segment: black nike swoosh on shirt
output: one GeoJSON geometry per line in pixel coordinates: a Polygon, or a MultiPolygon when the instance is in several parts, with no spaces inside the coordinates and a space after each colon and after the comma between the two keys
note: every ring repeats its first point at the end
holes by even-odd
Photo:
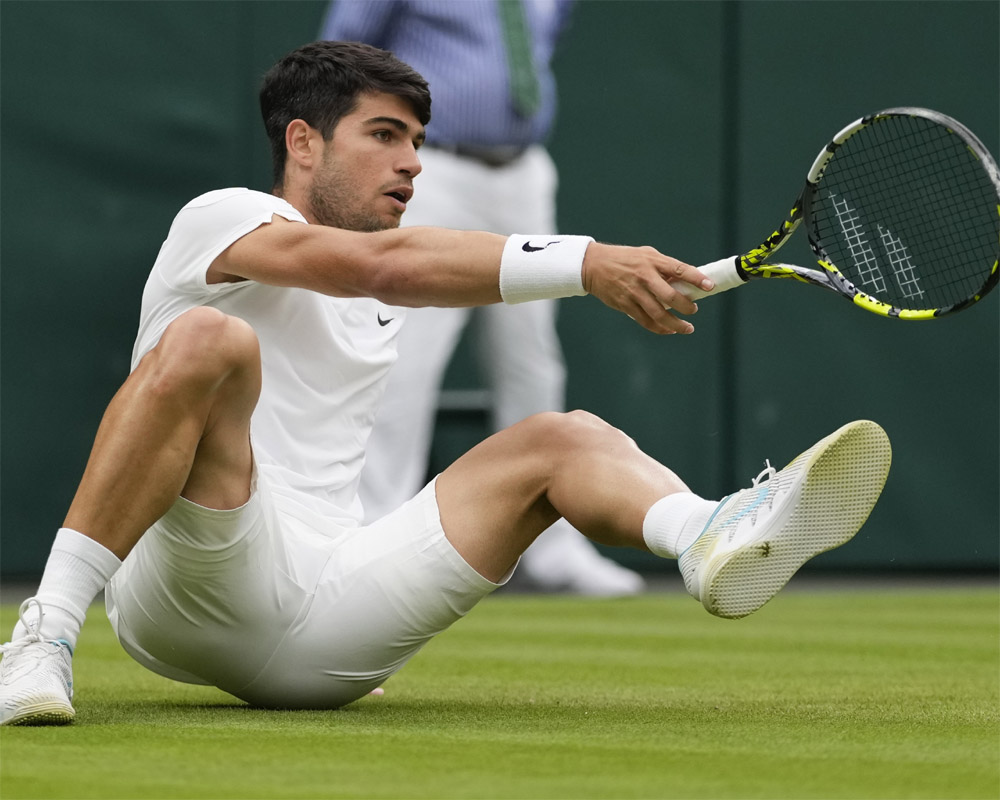
{"type": "Polygon", "coordinates": [[[383,327],[387,325],[395,319],[391,318],[383,320],[380,313],[377,316],[378,324],[383,327]]]}
{"type": "Polygon", "coordinates": [[[543,245],[538,247],[532,245],[527,240],[522,246],[522,250],[525,252],[534,252],[546,249],[548,247],[554,244],[559,243],[560,240],[556,240],[543,245]]]}

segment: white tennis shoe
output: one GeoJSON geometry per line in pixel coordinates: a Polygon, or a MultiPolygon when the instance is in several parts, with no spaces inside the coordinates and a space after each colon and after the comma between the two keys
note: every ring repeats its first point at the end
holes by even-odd
{"type": "Polygon", "coordinates": [[[0,663],[0,725],[56,725],[71,723],[76,715],[71,703],[73,692],[72,669],[72,648],[64,640],[45,640],[38,634],[43,612],[40,601],[30,597],[20,607],[19,616],[28,633],[21,638],[0,646],[3,657],[0,663]],[[37,612],[34,620],[28,621],[28,612],[33,606],[37,612]]]}
{"type": "Polygon", "coordinates": [[[891,460],[891,447],[885,431],[874,422],[864,420],[851,422],[813,445],[779,472],[768,464],[749,487],[723,499],[697,540],[679,556],[679,565],[688,591],[713,615],[736,619],[754,612],[772,598],[808,559],[848,542],[866,521],[885,484],[891,460]]]}

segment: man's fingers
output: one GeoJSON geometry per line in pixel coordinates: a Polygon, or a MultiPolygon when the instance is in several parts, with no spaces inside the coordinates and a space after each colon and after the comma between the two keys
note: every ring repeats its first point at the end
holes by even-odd
{"type": "Polygon", "coordinates": [[[663,308],[676,311],[683,314],[693,314],[697,312],[698,308],[697,304],[688,297],[680,290],[668,283],[664,283],[657,284],[652,291],[657,301],[663,308]]]}
{"type": "Polygon", "coordinates": [[[675,288],[671,282],[689,282],[706,290],[711,288],[713,282],[693,266],[664,255],[651,247],[631,248],[593,243],[588,247],[584,262],[584,286],[589,293],[598,297],[609,306],[624,312],[648,330],[661,334],[693,332],[694,326],[677,316],[697,313],[697,305],[679,288],[675,288]]]}
{"type": "Polygon", "coordinates": [[[682,314],[695,314],[699,308],[682,289],[684,283],[691,283],[701,288],[710,288],[713,282],[694,267],[678,260],[658,254],[659,262],[655,264],[658,279],[649,282],[647,286],[648,290],[662,307],[674,310],[682,314]]]}
{"type": "Polygon", "coordinates": [[[681,322],[673,312],[684,314],[695,314],[698,309],[697,305],[681,292],[662,280],[655,280],[644,286],[645,291],[639,291],[634,299],[644,310],[648,316],[673,332],[689,332],[686,327],[691,327],[689,323],[685,326],[679,326],[675,323],[681,322]]]}
{"type": "Polygon", "coordinates": [[[677,317],[655,302],[647,306],[635,301],[626,312],[628,316],[648,330],[661,335],[678,333],[687,334],[694,332],[694,326],[688,322],[677,317]]]}

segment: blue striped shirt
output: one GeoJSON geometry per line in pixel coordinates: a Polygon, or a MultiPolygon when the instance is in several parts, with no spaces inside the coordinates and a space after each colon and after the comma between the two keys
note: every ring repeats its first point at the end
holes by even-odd
{"type": "Polygon", "coordinates": [[[428,143],[484,147],[501,146],[524,146],[545,141],[553,124],[556,110],[556,87],[550,64],[556,44],[569,14],[572,0],[542,0],[524,3],[541,96],[540,109],[530,117],[523,117],[515,110],[510,96],[506,53],[496,0],[334,0],[330,6],[321,32],[322,39],[364,42],[390,51],[419,72],[429,82],[432,98],[432,119],[427,131],[428,143]]]}

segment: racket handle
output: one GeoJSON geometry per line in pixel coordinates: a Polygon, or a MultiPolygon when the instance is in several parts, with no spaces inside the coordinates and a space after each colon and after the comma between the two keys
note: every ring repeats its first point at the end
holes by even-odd
{"type": "Polygon", "coordinates": [[[697,267],[703,273],[715,282],[715,288],[707,292],[688,283],[680,281],[671,282],[673,286],[691,299],[696,300],[723,292],[742,285],[746,282],[737,269],[740,256],[732,256],[697,267]]]}

